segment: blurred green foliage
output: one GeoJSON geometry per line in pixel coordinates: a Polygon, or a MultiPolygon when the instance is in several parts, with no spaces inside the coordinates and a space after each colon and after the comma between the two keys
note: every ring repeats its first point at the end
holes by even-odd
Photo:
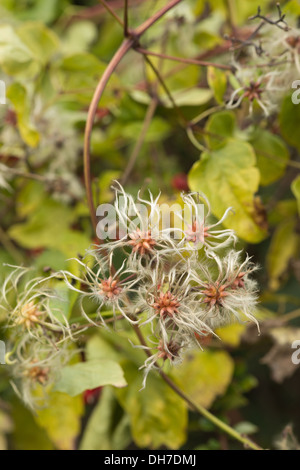
{"type": "MultiPolygon", "coordinates": [[[[251,434],[263,446],[271,448],[285,425],[294,422],[296,436],[300,437],[299,414],[295,390],[299,389],[300,376],[296,366],[280,385],[273,380],[269,368],[260,362],[277,340],[268,331],[268,322],[286,322],[284,315],[299,309],[300,255],[299,233],[300,197],[300,144],[299,135],[300,107],[292,103],[289,89],[277,114],[267,119],[255,112],[252,120],[245,109],[223,110],[230,86],[230,71],[184,64],[152,57],[173,98],[172,102],[151,68],[136,51],[130,51],[111,78],[98,109],[92,140],[92,184],[96,203],[111,202],[111,181],[122,177],[144,126],[148,128],[125,187],[130,193],[148,187],[156,194],[160,189],[166,202],[176,201],[180,188],[175,176],[181,175],[192,191],[203,191],[211,202],[213,214],[219,218],[230,205],[235,211],[224,222],[224,227],[236,229],[241,249],[245,247],[260,265],[261,306],[257,314],[263,324],[261,337],[243,325],[233,325],[217,332],[224,342],[207,344],[205,352],[193,350],[180,367],[169,371],[174,380],[188,395],[245,434],[251,434]],[[188,124],[208,111],[190,139],[182,122],[182,115],[188,124]],[[148,124],[144,118],[155,98],[157,102],[154,115],[148,124]]],[[[41,276],[48,269],[77,269],[71,259],[84,253],[94,239],[83,184],[83,139],[87,110],[98,82],[123,38],[123,30],[98,2],[73,2],[69,0],[0,0],[0,77],[7,85],[8,105],[0,107],[0,221],[0,263],[33,265],[41,276]]],[[[187,406],[163,381],[159,375],[151,374],[146,389],[140,392],[142,378],[139,369],[144,359],[143,351],[131,347],[127,339],[137,342],[134,334],[126,329],[112,333],[93,330],[79,339],[87,361],[67,366],[48,406],[34,414],[23,406],[9,385],[9,365],[0,367],[0,449],[85,449],[166,448],[213,449],[242,447],[232,441],[220,439],[215,427],[189,410],[187,406]],[[83,401],[83,391],[104,386],[99,397],[91,404],[83,401]]],[[[259,5],[271,15],[276,3],[263,0],[186,0],[146,33],[142,43],[154,51],[179,57],[219,59],[213,53],[224,46],[224,33],[232,34],[232,23],[237,31],[249,28],[248,17],[255,14],[259,5]]],[[[135,27],[166,3],[158,0],[145,2],[131,0],[130,26],[135,27]]],[[[294,21],[300,13],[299,2],[292,0],[283,3],[282,8],[294,21]]],[[[75,296],[67,299],[66,313],[71,319],[80,315],[75,296]]],[[[112,0],[111,4],[122,17],[123,3],[112,0]]],[[[3,267],[1,278],[7,273],[7,267],[3,267]]],[[[295,319],[290,327],[300,326],[295,319]]]]}

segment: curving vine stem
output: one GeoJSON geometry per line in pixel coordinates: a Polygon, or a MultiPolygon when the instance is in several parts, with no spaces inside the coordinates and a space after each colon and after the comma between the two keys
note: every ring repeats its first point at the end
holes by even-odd
{"type": "MultiPolygon", "coordinates": [[[[125,9],[124,22],[117,18],[124,29],[125,38],[108,65],[98,84],[89,108],[85,131],[84,146],[84,176],[88,205],[92,223],[94,230],[96,230],[97,222],[95,207],[93,199],[91,176],[90,152],[91,136],[96,113],[102,96],[109,80],[118,65],[129,50],[134,49],[141,53],[147,58],[148,51],[140,47],[139,40],[142,35],[157,21],[183,0],[172,0],[164,7],[152,16],[137,28],[133,30],[128,29],[128,19],[127,14],[128,2],[125,0],[125,9]]],[[[162,379],[169,385],[171,389],[183,399],[188,405],[193,410],[204,416],[220,429],[241,443],[247,448],[254,450],[263,450],[258,445],[229,426],[200,405],[195,403],[174,383],[172,379],[161,370],[159,370],[162,379]]],[[[218,68],[232,71],[232,67],[224,65],[212,64],[191,59],[187,60],[159,54],[151,54],[166,59],[207,66],[212,65],[218,68]]],[[[134,325],[134,330],[141,344],[147,345],[138,325],[134,325]]],[[[146,354],[151,355],[150,351],[146,350],[146,354]]],[[[102,4],[105,4],[104,0],[100,0],[102,4]]],[[[116,14],[112,15],[116,18],[116,14]]]]}

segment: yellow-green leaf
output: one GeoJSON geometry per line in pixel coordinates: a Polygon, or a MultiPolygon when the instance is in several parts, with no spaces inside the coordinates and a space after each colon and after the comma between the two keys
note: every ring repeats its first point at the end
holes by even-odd
{"type": "Polygon", "coordinates": [[[228,325],[218,328],[215,332],[220,338],[223,342],[233,347],[235,347],[239,346],[241,339],[242,336],[246,328],[245,324],[236,323],[234,324],[228,325]]]}
{"type": "Polygon", "coordinates": [[[43,24],[38,22],[26,22],[19,27],[16,31],[22,42],[22,43],[26,45],[31,52],[35,60],[43,65],[47,63],[59,48],[59,40],[53,31],[48,28],[43,24]]]}
{"type": "Polygon", "coordinates": [[[32,76],[38,72],[39,68],[33,59],[31,51],[21,40],[12,26],[5,24],[0,26],[0,64],[6,74],[14,76],[20,76],[28,78],[32,78],[32,76]]]}
{"type": "Polygon", "coordinates": [[[62,369],[60,378],[55,386],[55,390],[62,392],[74,397],[80,394],[86,390],[93,389],[106,385],[113,385],[116,387],[125,387],[127,384],[121,367],[116,362],[109,360],[95,360],[93,361],[81,362],[74,365],[67,366],[62,369]]]}
{"type": "MultiPolygon", "coordinates": [[[[210,89],[200,88],[195,88],[191,89],[187,89],[177,90],[171,93],[175,102],[178,107],[189,106],[200,106],[208,102],[212,98],[213,94],[210,89]]],[[[160,97],[163,102],[165,107],[170,108],[174,106],[170,100],[167,95],[164,95],[160,97]]]]}
{"type": "Polygon", "coordinates": [[[204,152],[201,156],[201,160],[195,163],[189,174],[189,185],[192,190],[204,193],[210,201],[214,215],[221,218],[226,210],[231,206],[236,214],[229,215],[224,222],[225,227],[234,229],[239,237],[248,242],[257,243],[263,240],[267,235],[265,226],[261,223],[259,210],[258,212],[255,201],[255,194],[258,190],[260,177],[258,169],[255,167],[256,159],[253,148],[247,143],[237,140],[229,140],[227,145],[219,149],[209,152],[204,152]]]}
{"type": "Polygon", "coordinates": [[[23,405],[21,401],[16,398],[14,398],[12,402],[12,416],[14,427],[12,436],[13,438],[13,450],[53,450],[54,446],[44,428],[39,427],[31,411],[23,405]]]}
{"type": "Polygon", "coordinates": [[[160,448],[162,445],[172,449],[178,449],[186,440],[187,416],[187,408],[185,402],[164,382],[160,376],[155,373],[150,373],[147,380],[146,388],[141,391],[142,381],[141,371],[132,363],[128,362],[123,364],[126,378],[129,384],[127,388],[115,391],[116,394],[122,406],[129,415],[132,435],[135,442],[139,447],[146,448],[160,448]]]}
{"type": "Polygon", "coordinates": [[[296,227],[297,219],[294,218],[283,221],[277,228],[272,239],[267,257],[267,268],[269,276],[269,285],[272,290],[277,290],[285,279],[290,260],[295,256],[296,256],[299,250],[299,236],[296,232],[296,227]]]}
{"type": "Polygon", "coordinates": [[[81,396],[75,397],[71,397],[66,394],[57,392],[51,394],[49,402],[46,407],[37,412],[36,420],[37,424],[47,431],[48,436],[59,450],[74,450],[76,439],[80,431],[81,425],[81,417],[84,411],[83,400],[81,396]]]}
{"type": "Polygon", "coordinates": [[[283,141],[277,136],[266,130],[257,129],[250,141],[257,155],[257,164],[261,175],[260,184],[265,186],[273,183],[279,179],[284,174],[289,157],[289,153],[287,148],[283,141]]]}
{"type": "Polygon", "coordinates": [[[291,186],[292,191],[297,201],[299,216],[300,214],[300,176],[299,174],[293,182],[291,186]]]}
{"type": "Polygon", "coordinates": [[[176,382],[180,387],[194,402],[199,404],[208,409],[219,395],[223,395],[231,381],[233,373],[234,367],[233,361],[227,352],[223,351],[204,351],[198,350],[187,354],[186,358],[180,366],[175,369],[172,375],[176,382]]]}
{"type": "Polygon", "coordinates": [[[223,103],[223,99],[227,86],[227,80],[226,73],[223,71],[211,66],[207,68],[207,78],[210,89],[213,91],[216,101],[221,104],[223,103]]]}
{"type": "Polygon", "coordinates": [[[38,132],[35,128],[31,122],[30,117],[30,104],[27,95],[26,89],[20,84],[16,82],[9,87],[7,91],[7,96],[13,105],[15,109],[17,116],[18,126],[21,136],[25,143],[32,147],[36,147],[38,145],[40,137],[38,132]]]}
{"type": "Polygon", "coordinates": [[[216,149],[221,147],[227,144],[229,139],[233,137],[235,132],[236,124],[236,118],[233,112],[229,111],[222,111],[213,114],[209,119],[205,127],[205,139],[210,149],[216,149]]]}
{"type": "Polygon", "coordinates": [[[281,133],[287,143],[299,149],[300,148],[299,135],[300,110],[300,106],[292,102],[292,96],[287,96],[284,100],[282,106],[279,117],[281,133]]]}

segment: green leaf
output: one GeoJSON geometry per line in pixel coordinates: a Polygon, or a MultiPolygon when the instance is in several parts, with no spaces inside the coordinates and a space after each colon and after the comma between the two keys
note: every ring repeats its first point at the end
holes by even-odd
{"type": "Polygon", "coordinates": [[[227,325],[216,329],[215,332],[224,343],[230,345],[231,347],[235,347],[239,346],[240,343],[244,332],[247,327],[246,324],[235,323],[233,324],[227,325]]]}
{"type": "Polygon", "coordinates": [[[299,0],[290,0],[285,6],[285,12],[287,12],[293,15],[298,16],[300,15],[300,5],[298,1],[299,0]]]}
{"type": "Polygon", "coordinates": [[[293,218],[291,219],[283,220],[281,224],[277,228],[273,236],[267,256],[267,269],[269,277],[269,285],[272,290],[276,290],[281,286],[282,282],[286,279],[289,263],[292,258],[296,256],[299,250],[299,236],[296,231],[296,227],[297,219],[293,218]]]}
{"type": "Polygon", "coordinates": [[[73,397],[78,395],[87,390],[106,385],[113,385],[116,387],[125,387],[127,383],[126,383],[122,369],[116,362],[109,360],[95,360],[64,367],[61,372],[61,377],[55,386],[55,390],[66,393],[73,397]]]}
{"type": "Polygon", "coordinates": [[[227,79],[226,75],[223,71],[211,66],[207,68],[207,78],[208,84],[210,88],[213,92],[216,100],[219,104],[223,104],[223,98],[226,91],[227,85],[227,79]]]}
{"type": "Polygon", "coordinates": [[[63,91],[77,91],[83,88],[93,87],[105,70],[106,66],[102,63],[93,55],[89,53],[76,53],[64,58],[53,71],[53,79],[63,91]]]}
{"type": "Polygon", "coordinates": [[[80,445],[80,450],[121,450],[125,448],[129,445],[131,440],[129,419],[128,415],[120,413],[120,408],[116,400],[113,390],[109,387],[105,387],[102,392],[100,400],[93,412],[89,420],[80,445]]]}
{"type": "Polygon", "coordinates": [[[118,361],[120,359],[120,355],[111,344],[107,341],[98,333],[90,338],[87,344],[86,351],[87,361],[98,361],[102,362],[102,360],[106,359],[114,361],[118,361]]]}
{"type": "Polygon", "coordinates": [[[26,22],[19,27],[16,31],[18,35],[22,41],[27,47],[31,52],[34,59],[42,65],[46,65],[59,48],[59,40],[53,31],[49,29],[41,23],[31,22],[26,22]]]}
{"type": "Polygon", "coordinates": [[[50,268],[54,271],[58,271],[62,269],[68,269],[68,263],[65,256],[61,251],[53,249],[49,250],[45,250],[36,258],[35,262],[35,266],[42,271],[45,267],[50,268]]]}
{"type": "MultiPolygon", "coordinates": [[[[165,120],[159,117],[152,118],[152,120],[147,131],[144,141],[146,143],[156,142],[160,142],[164,139],[169,135],[171,131],[171,127],[169,123],[165,120]]],[[[114,131],[116,135],[120,135],[124,138],[131,139],[135,141],[137,137],[141,134],[143,127],[143,121],[134,121],[136,122],[131,122],[125,125],[120,122],[119,125],[114,126],[114,131]]]]}
{"type": "Polygon", "coordinates": [[[45,429],[48,435],[51,440],[59,450],[74,450],[75,448],[76,439],[79,434],[81,426],[81,419],[84,410],[82,397],[70,397],[69,395],[57,392],[58,393],[51,393],[49,402],[45,408],[38,410],[35,419],[38,425],[44,429],[45,429]]]}
{"type": "Polygon", "coordinates": [[[17,194],[16,207],[17,215],[22,219],[29,215],[38,209],[41,202],[44,202],[45,196],[45,190],[43,186],[40,182],[34,181],[28,181],[26,185],[23,186],[17,194]]]}
{"type": "Polygon", "coordinates": [[[256,158],[252,147],[247,143],[242,142],[238,140],[231,140],[223,147],[211,152],[204,152],[201,157],[200,161],[195,163],[189,174],[189,186],[192,191],[204,192],[210,201],[214,215],[221,218],[226,210],[231,206],[236,214],[229,215],[223,223],[225,227],[234,229],[239,237],[251,243],[257,243],[263,240],[267,235],[266,229],[261,223],[254,196],[259,186],[259,170],[255,168],[256,158]]]}
{"type": "Polygon", "coordinates": [[[254,433],[258,432],[258,427],[252,423],[247,421],[243,421],[241,422],[240,422],[236,425],[235,425],[234,429],[241,434],[246,435],[254,434],[254,433]]]}
{"type": "Polygon", "coordinates": [[[75,303],[78,296],[78,293],[68,288],[68,286],[60,281],[52,282],[52,286],[55,292],[56,298],[50,298],[49,302],[49,306],[53,315],[60,321],[63,323],[65,322],[65,318],[69,319],[72,312],[72,309],[75,303]]]}
{"type": "Polygon", "coordinates": [[[229,354],[224,351],[204,351],[198,350],[187,354],[182,364],[174,369],[172,376],[181,389],[195,402],[208,409],[217,397],[224,394],[232,378],[234,368],[234,364],[229,354]]]}
{"type": "Polygon", "coordinates": [[[34,6],[33,3],[29,9],[27,4],[24,10],[20,12],[19,17],[23,20],[41,21],[44,23],[49,23],[55,20],[58,15],[60,10],[65,7],[64,2],[65,4],[66,0],[48,0],[45,2],[40,2],[40,0],[34,0],[34,6]]]}
{"type": "Polygon", "coordinates": [[[18,126],[21,136],[25,143],[32,147],[36,147],[38,144],[40,139],[39,134],[33,125],[30,121],[30,105],[26,90],[21,84],[17,83],[13,83],[7,90],[7,96],[13,105],[15,109],[17,116],[18,126]]]}
{"type": "MultiPolygon", "coordinates": [[[[24,223],[12,225],[9,231],[10,237],[23,247],[30,249],[34,249],[38,247],[43,247],[60,251],[68,257],[76,256],[80,253],[84,254],[90,244],[90,240],[85,233],[70,229],[69,227],[76,216],[75,212],[69,208],[60,204],[60,203],[44,196],[43,201],[35,211],[29,215],[28,220],[24,223]]],[[[26,211],[35,206],[34,203],[30,204],[30,198],[24,207],[20,210],[26,211]]]]}
{"type": "MultiPolygon", "coordinates": [[[[212,98],[213,94],[210,89],[200,88],[186,88],[184,89],[176,90],[172,91],[172,96],[175,102],[178,107],[187,106],[200,106],[208,102],[212,98]]],[[[131,93],[131,97],[136,101],[143,104],[150,104],[152,97],[147,93],[140,90],[136,90],[131,93]]],[[[169,98],[166,94],[161,94],[160,99],[166,108],[172,108],[174,107],[169,98]]]]}
{"type": "Polygon", "coordinates": [[[300,214],[300,176],[299,174],[293,182],[291,186],[292,191],[297,201],[299,216],[300,214]]]}
{"type": "Polygon", "coordinates": [[[0,64],[4,72],[12,76],[20,76],[28,78],[32,78],[39,70],[38,64],[34,61],[30,50],[21,40],[11,25],[0,25],[0,64]]]}
{"type": "Polygon", "coordinates": [[[265,186],[273,183],[283,176],[289,159],[289,152],[283,141],[277,136],[266,130],[257,129],[252,137],[250,141],[257,155],[257,166],[260,171],[261,177],[260,181],[261,185],[265,186]]]}
{"type": "Polygon", "coordinates": [[[97,37],[98,29],[96,25],[91,21],[81,21],[71,25],[68,29],[63,40],[63,51],[68,55],[77,53],[81,53],[87,51],[91,43],[93,43],[97,37]]]}
{"type": "Polygon", "coordinates": [[[39,426],[31,412],[22,404],[20,400],[14,399],[12,405],[12,418],[14,423],[13,438],[13,450],[53,450],[54,447],[45,429],[39,426]]]}
{"type": "Polygon", "coordinates": [[[297,148],[300,149],[299,133],[300,111],[300,105],[293,104],[291,96],[287,96],[284,100],[282,106],[279,117],[280,127],[282,135],[288,144],[297,148]]]}
{"type": "Polygon", "coordinates": [[[273,209],[269,211],[268,215],[268,219],[270,226],[275,226],[281,223],[283,219],[292,218],[292,217],[297,215],[298,212],[297,207],[297,201],[294,199],[288,199],[279,201],[278,202],[273,209]]]}
{"type": "Polygon", "coordinates": [[[208,145],[210,149],[216,149],[221,147],[227,144],[229,139],[233,137],[235,132],[236,124],[236,118],[234,113],[230,111],[220,111],[222,112],[215,113],[210,117],[205,127],[206,135],[207,135],[206,140],[208,145]]]}
{"type": "MultiPolygon", "coordinates": [[[[200,106],[209,102],[213,95],[212,91],[210,89],[200,88],[195,88],[191,89],[185,89],[174,91],[172,91],[172,96],[175,102],[178,107],[189,106],[200,106]]],[[[167,96],[163,95],[160,99],[164,102],[164,106],[168,108],[173,108],[173,104],[172,104],[167,96]]]]}
{"type": "Polygon", "coordinates": [[[187,408],[185,402],[164,382],[160,376],[155,373],[149,374],[147,381],[146,388],[141,391],[141,373],[133,363],[127,362],[123,364],[125,375],[129,385],[126,389],[116,390],[115,392],[122,406],[129,415],[132,435],[135,442],[140,448],[152,448],[156,449],[165,446],[172,449],[177,449],[186,441],[187,415],[187,408]]]}

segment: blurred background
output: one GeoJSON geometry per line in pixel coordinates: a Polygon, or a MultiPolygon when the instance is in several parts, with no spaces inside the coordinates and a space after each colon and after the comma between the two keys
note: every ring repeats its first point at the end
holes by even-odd
{"type": "MultiPolygon", "coordinates": [[[[259,266],[260,301],[257,312],[262,332],[246,324],[229,325],[217,331],[223,342],[209,340],[202,350],[192,352],[175,377],[199,403],[265,448],[300,449],[299,366],[292,362],[292,343],[300,339],[300,264],[299,251],[300,171],[299,139],[300,105],[292,103],[292,81],[300,78],[298,69],[300,45],[300,4],[298,0],[282,1],[279,12],[274,0],[183,0],[142,35],[139,46],[142,51],[130,50],[112,75],[99,104],[91,138],[91,183],[95,205],[113,201],[112,180],[119,180],[131,195],[149,188],[155,195],[162,191],[161,201],[172,204],[177,201],[182,191],[203,191],[211,202],[213,215],[219,217],[229,205],[236,210],[224,223],[224,227],[236,230],[239,240],[238,247],[248,252],[259,266]],[[280,56],[270,47],[276,40],[285,42],[290,57],[288,78],[280,87],[280,95],[275,103],[260,90],[252,100],[253,82],[265,85],[269,70],[282,74],[280,56]],[[257,17],[258,6],[265,17],[293,27],[293,47],[286,31],[257,17]],[[259,55],[258,48],[265,42],[268,55],[259,55]],[[195,60],[194,64],[171,59],[167,56],[195,60]],[[256,31],[262,20],[266,27],[256,31]]],[[[99,80],[124,38],[124,29],[101,1],[59,0],[0,0],[0,78],[6,85],[6,104],[0,104],[0,262],[16,266],[32,266],[41,277],[52,270],[71,269],[70,258],[83,255],[90,244],[97,241],[90,219],[83,179],[83,141],[88,109],[99,80]]],[[[141,364],[143,352],[129,349],[126,329],[115,336],[92,328],[80,341],[84,356],[116,358],[131,379],[127,389],[97,388],[75,397],[53,394],[46,408],[32,411],[22,404],[11,386],[10,365],[0,365],[0,449],[228,449],[243,448],[215,428],[210,422],[190,411],[155,374],[144,392],[139,392],[141,379],[127,364],[141,364]]],[[[128,24],[133,30],[168,3],[160,0],[129,0],[128,24]]],[[[124,0],[107,0],[109,7],[121,19],[124,14],[124,0]]],[[[1,340],[9,341],[5,315],[0,310],[1,340]]],[[[69,299],[69,315],[76,317],[79,308],[69,299]]],[[[2,283],[9,273],[9,267],[3,266],[0,271],[2,283]]]]}

